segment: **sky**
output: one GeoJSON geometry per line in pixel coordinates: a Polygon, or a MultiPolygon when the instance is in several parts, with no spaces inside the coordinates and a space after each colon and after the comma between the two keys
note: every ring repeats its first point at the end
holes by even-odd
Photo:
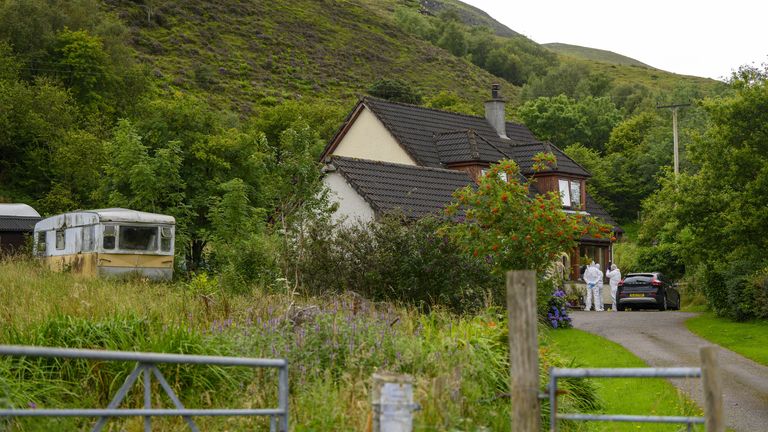
{"type": "Polygon", "coordinates": [[[481,9],[506,26],[538,43],[558,42],[608,50],[630,57],[656,68],[681,74],[721,79],[729,78],[732,71],[745,64],[761,65],[768,62],[768,1],[762,0],[698,0],[637,0],[633,1],[617,0],[461,0],[481,9]]]}

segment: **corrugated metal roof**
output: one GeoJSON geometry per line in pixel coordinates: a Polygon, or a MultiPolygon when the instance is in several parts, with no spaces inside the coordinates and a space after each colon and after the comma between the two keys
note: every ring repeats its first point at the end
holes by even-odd
{"type": "Polygon", "coordinates": [[[36,223],[42,219],[38,217],[8,216],[0,215],[0,232],[32,232],[36,223]]]}

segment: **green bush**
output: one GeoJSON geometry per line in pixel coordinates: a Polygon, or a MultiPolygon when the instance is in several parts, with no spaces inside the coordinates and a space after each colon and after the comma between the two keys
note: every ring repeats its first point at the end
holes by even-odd
{"type": "Polygon", "coordinates": [[[405,220],[402,215],[392,214],[370,223],[335,226],[330,221],[316,220],[308,223],[300,237],[293,239],[286,258],[295,268],[295,272],[288,270],[287,275],[296,274],[302,287],[310,294],[323,294],[353,291],[369,299],[407,302],[425,308],[441,305],[457,310],[472,310],[482,306],[490,295],[501,301],[502,279],[492,275],[488,263],[481,259],[468,257],[447,239],[436,234],[440,221],[430,218],[413,221],[405,220]]]}
{"type": "Polygon", "coordinates": [[[676,280],[683,276],[685,272],[685,266],[679,252],[679,245],[667,243],[663,243],[656,246],[639,247],[637,250],[636,260],[632,271],[645,272],[657,271],[662,273],[671,279],[676,280]]]}

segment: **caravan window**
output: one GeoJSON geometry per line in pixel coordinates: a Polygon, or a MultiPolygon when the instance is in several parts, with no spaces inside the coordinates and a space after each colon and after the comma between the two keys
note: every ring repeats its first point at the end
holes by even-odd
{"type": "Polygon", "coordinates": [[[46,233],[47,232],[43,231],[37,233],[37,244],[36,246],[38,255],[44,255],[46,251],[46,233]]]}
{"type": "Polygon", "coordinates": [[[60,229],[56,231],[56,249],[59,250],[65,249],[65,231],[64,229],[60,229]]]}
{"type": "Polygon", "coordinates": [[[170,252],[172,244],[172,231],[171,227],[164,226],[160,228],[161,236],[161,251],[166,252],[170,252]]]}
{"type": "Polygon", "coordinates": [[[103,233],[103,249],[114,249],[116,245],[116,233],[115,226],[105,225],[103,233]]]}
{"type": "Polygon", "coordinates": [[[124,250],[149,251],[153,251],[157,250],[157,240],[158,228],[156,227],[128,226],[119,226],[119,249],[124,250]]]}

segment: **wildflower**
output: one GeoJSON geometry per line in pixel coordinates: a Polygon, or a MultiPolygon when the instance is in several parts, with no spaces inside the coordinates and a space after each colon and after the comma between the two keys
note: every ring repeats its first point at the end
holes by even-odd
{"type": "Polygon", "coordinates": [[[487,324],[488,327],[491,328],[496,328],[497,326],[498,325],[494,322],[493,321],[489,321],[487,324]]]}

